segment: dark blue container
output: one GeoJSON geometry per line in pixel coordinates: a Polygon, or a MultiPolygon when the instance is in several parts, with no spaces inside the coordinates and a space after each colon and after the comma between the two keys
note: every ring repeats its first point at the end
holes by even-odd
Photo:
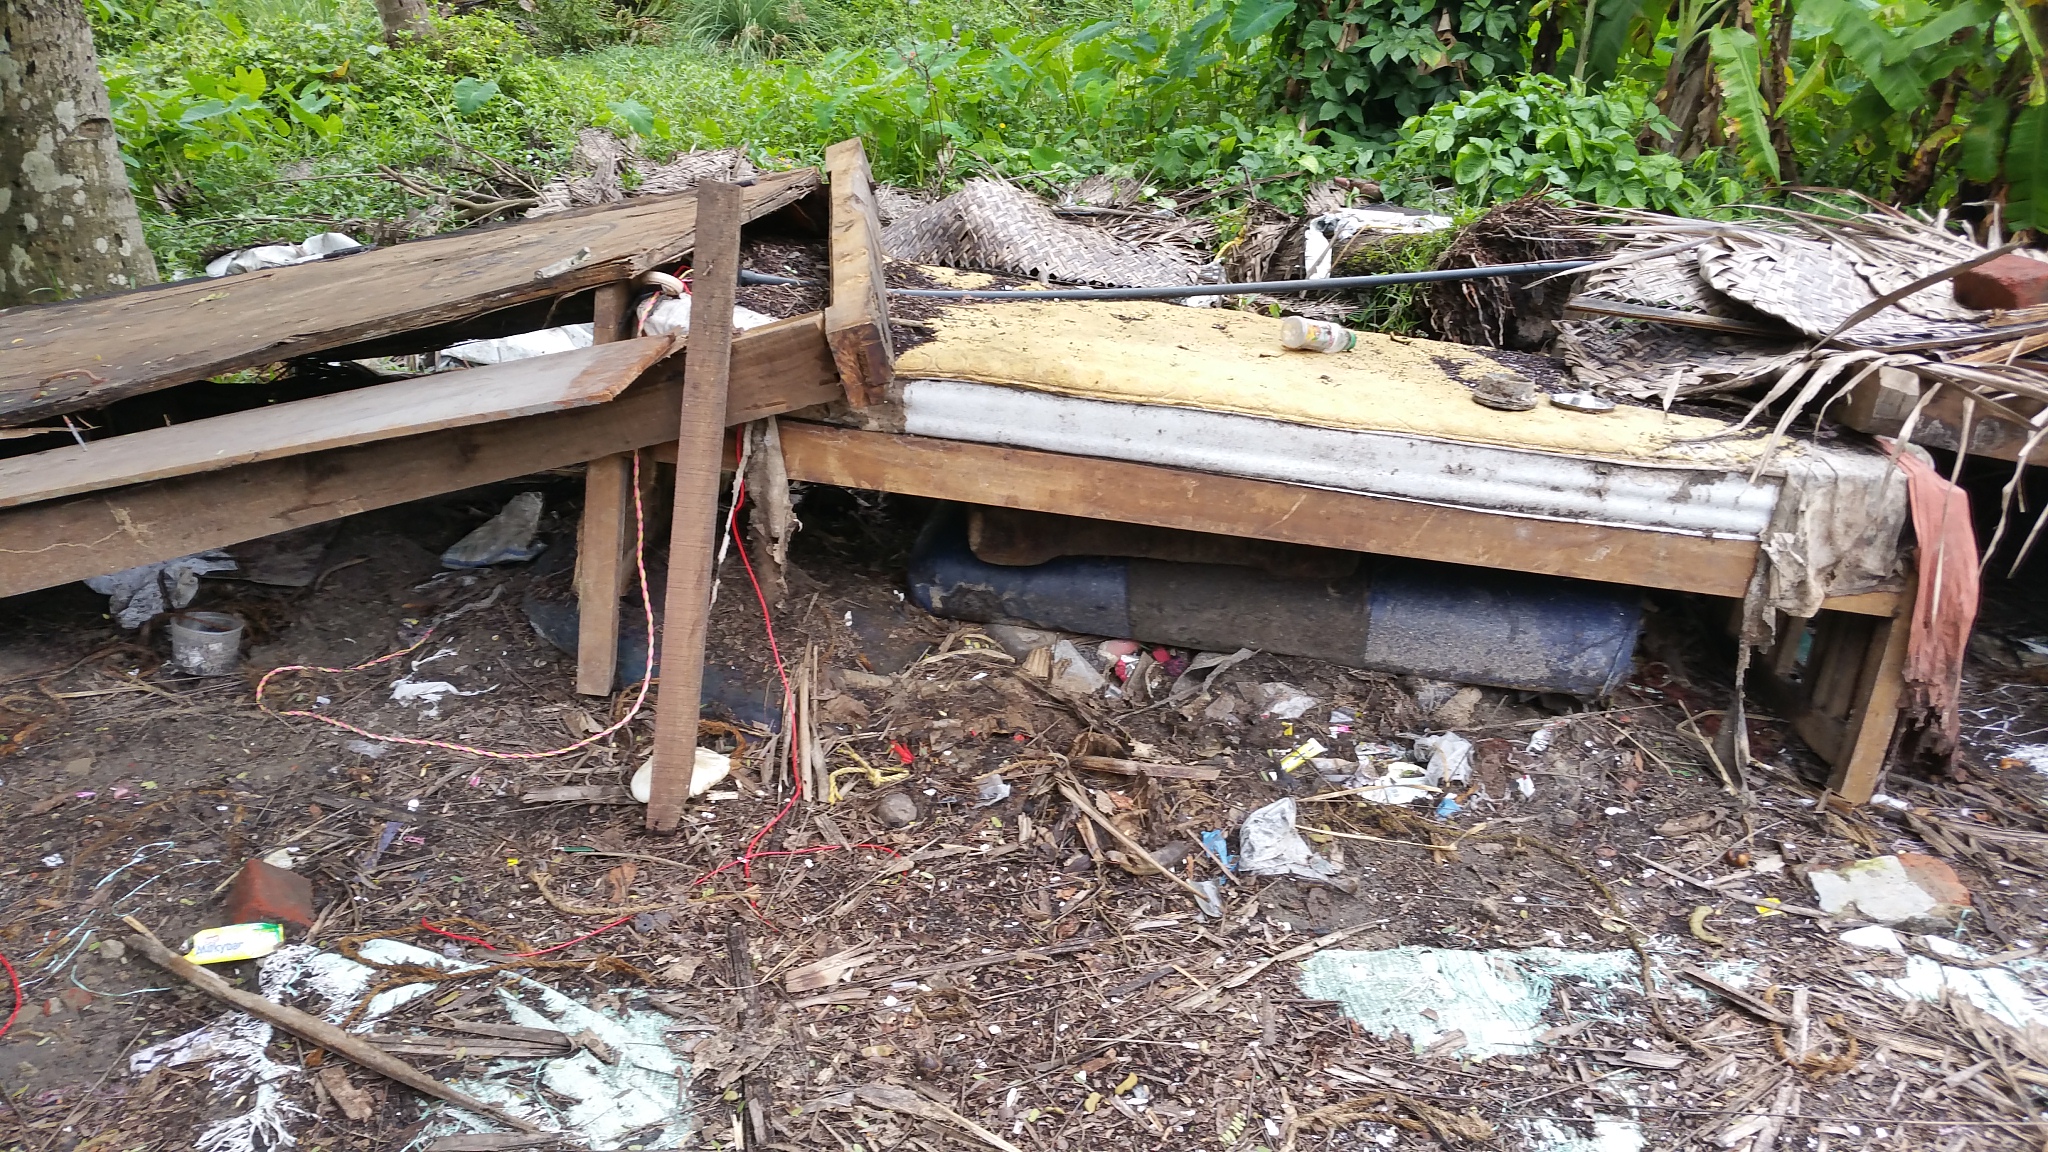
{"type": "Polygon", "coordinates": [[[909,564],[910,597],[933,615],[976,622],[1008,622],[1206,650],[1255,649],[1328,660],[1345,666],[1415,674],[1459,682],[1587,696],[1608,695],[1628,672],[1641,619],[1640,593],[1625,586],[1440,563],[1367,556],[1357,575],[1336,581],[1289,580],[1244,567],[1078,556],[1020,568],[984,563],[969,550],[964,509],[940,508],[919,538],[909,564]]]}

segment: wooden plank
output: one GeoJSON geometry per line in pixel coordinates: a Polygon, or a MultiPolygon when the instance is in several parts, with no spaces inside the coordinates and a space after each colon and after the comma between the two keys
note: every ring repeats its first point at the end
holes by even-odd
{"type": "MultiPolygon", "coordinates": [[[[235,543],[311,524],[676,440],[685,354],[656,363],[641,383],[608,404],[280,459],[0,511],[0,596],[11,595],[235,543]]],[[[737,423],[829,402],[842,394],[824,338],[821,314],[812,314],[749,330],[734,340],[728,420],[737,423]]]]}
{"type": "MultiPolygon", "coordinates": [[[[1190,530],[1740,598],[1754,564],[1755,542],[1518,517],[1145,464],[850,429],[785,419],[780,424],[790,479],[1190,530]]],[[[1826,609],[1882,616],[1894,611],[1900,593],[1881,591],[1826,600],[1826,609]]]]}
{"type": "MultiPolygon", "coordinates": [[[[626,568],[624,551],[630,546],[632,453],[610,455],[591,461],[586,467],[584,504],[580,521],[575,582],[579,611],[577,692],[589,695],[609,695],[615,682],[620,618],[620,596],[626,568]]],[[[605,344],[630,338],[632,331],[632,292],[629,282],[601,285],[594,300],[593,337],[596,343],[605,344]]]]}
{"type": "MultiPolygon", "coordinates": [[[[1966,414],[1966,397],[1959,388],[1945,387],[1922,407],[1911,438],[1914,443],[1954,451],[1959,447],[1967,423],[1971,455],[2016,462],[2031,433],[2027,427],[1996,416],[1979,403],[1966,414]]],[[[1873,435],[1896,436],[1917,404],[1923,385],[1916,375],[1904,370],[1883,369],[1863,379],[1828,415],[1846,427],[1873,435]]],[[[2029,416],[2039,409],[2039,403],[2020,396],[2003,401],[2009,407],[2029,416]]],[[[2048,445],[2038,446],[2029,462],[2036,464],[2048,463],[2048,445]]]]}
{"type": "Polygon", "coordinates": [[[1736,597],[1746,588],[1757,548],[1752,542],[1522,518],[1157,466],[980,444],[869,432],[787,420],[780,427],[791,479],[969,502],[1497,568],[1736,597]]]}
{"type": "MultiPolygon", "coordinates": [[[[83,300],[0,311],[0,424],[19,424],[210,376],[450,323],[529,302],[577,293],[673,262],[695,246],[695,193],[651,197],[413,241],[326,261],[247,273],[219,280],[198,279],[83,300]]],[[[747,192],[748,218],[764,215],[800,198],[817,185],[815,170],[763,174],[747,192]]]]}
{"type": "Polygon", "coordinates": [[[743,196],[737,185],[709,182],[698,185],[701,223],[691,315],[690,348],[679,409],[678,455],[661,646],[662,685],[656,713],[647,826],[652,831],[672,831],[679,822],[694,768],[705,647],[715,555],[715,531],[731,356],[743,196]]]}
{"type": "MultiPolygon", "coordinates": [[[[1905,690],[1904,675],[1911,629],[1910,607],[1892,617],[1877,619],[1861,661],[1861,669],[1840,755],[1834,760],[1828,788],[1851,804],[1866,804],[1877,789],[1890,751],[1905,690]]],[[[1910,588],[1901,600],[1906,607],[1914,603],[1910,588]]]]}
{"type": "Polygon", "coordinates": [[[1221,769],[1211,766],[1196,766],[1138,761],[1102,756],[1079,756],[1072,761],[1078,769],[1118,775],[1201,781],[1212,781],[1219,778],[1221,769]]]}
{"type": "Polygon", "coordinates": [[[604,403],[616,397],[673,348],[675,338],[663,336],[399,381],[204,419],[0,460],[0,509],[115,487],[447,429],[476,425],[604,403]]]}
{"type": "Polygon", "coordinates": [[[882,399],[894,373],[880,225],[871,172],[862,142],[857,138],[829,146],[825,156],[830,192],[830,301],[825,312],[826,333],[850,404],[860,408],[882,399]]]}

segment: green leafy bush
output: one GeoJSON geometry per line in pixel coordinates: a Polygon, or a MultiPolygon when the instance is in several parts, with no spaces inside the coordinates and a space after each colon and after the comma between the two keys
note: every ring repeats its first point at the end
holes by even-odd
{"type": "MultiPolygon", "coordinates": [[[[1669,123],[1639,88],[1620,82],[1593,93],[1582,84],[1545,75],[1524,75],[1509,83],[1467,92],[1407,121],[1387,174],[1407,193],[1448,177],[1463,203],[1479,204],[1543,187],[1600,204],[1684,211],[1711,207],[1717,197],[1693,178],[1704,166],[1689,166],[1665,152],[1640,148],[1641,139],[1668,135],[1669,123]]],[[[1726,194],[1730,186],[1713,185],[1726,194]]]]}
{"type": "Polygon", "coordinates": [[[1299,91],[1292,101],[1314,122],[1335,126],[1354,137],[1379,140],[1389,139],[1393,126],[1461,93],[1523,70],[1526,65],[1522,34],[1528,23],[1528,0],[1302,0],[1298,7],[1289,2],[1288,40],[1295,50],[1292,78],[1299,91]]]}

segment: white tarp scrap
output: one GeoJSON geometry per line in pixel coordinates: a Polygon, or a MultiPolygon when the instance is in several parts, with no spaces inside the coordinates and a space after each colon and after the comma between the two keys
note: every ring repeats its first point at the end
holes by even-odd
{"type": "MultiPolygon", "coordinates": [[[[464,1092],[594,1148],[619,1147],[626,1135],[660,1126],[649,1146],[674,1147],[686,1140],[691,1120],[682,1088],[689,1067],[668,1048],[665,1030],[673,1023],[665,1013],[627,1007],[615,1012],[595,1010],[537,982],[516,976],[498,993],[514,1024],[578,1034],[588,1030],[618,1058],[615,1064],[604,1064],[585,1046],[558,1058],[485,1060],[481,1073],[448,1082],[464,1092]]],[[[285,1097],[282,1086],[303,1069],[268,1058],[273,1026],[238,1011],[229,1011],[202,1027],[131,1054],[130,1073],[204,1062],[218,1096],[246,1098],[245,1110],[212,1125],[192,1141],[197,1152],[268,1152],[296,1145],[292,1124],[309,1116],[285,1097]]],[[[381,971],[299,943],[279,949],[259,962],[259,987],[264,997],[283,1002],[303,995],[319,1002],[318,1015],[340,1024],[381,971]]],[[[358,954],[375,963],[420,965],[458,971],[477,967],[404,942],[377,939],[364,942],[358,954]]],[[[351,1030],[365,1033],[402,1005],[445,988],[425,981],[387,990],[375,996],[351,1030]]],[[[484,1119],[436,1102],[426,1137],[486,1130],[484,1119]]]]}
{"type": "Polygon", "coordinates": [[[1339,208],[1311,219],[1304,234],[1304,273],[1307,278],[1318,279],[1330,276],[1336,247],[1362,232],[1386,235],[1422,235],[1442,231],[1455,226],[1455,221],[1448,217],[1392,206],[1339,208]]]}
{"type": "Polygon", "coordinates": [[[1964,967],[1959,965],[1980,963],[1986,957],[1975,948],[1938,936],[1918,936],[1919,943],[1935,957],[1907,952],[1903,936],[1883,925],[1869,925],[1843,933],[1840,939],[1849,946],[1868,951],[1883,951],[1905,958],[1905,971],[1897,977],[1882,977],[1863,972],[1853,973],[1861,984],[1890,993],[1900,999],[1940,1003],[1946,995],[1959,997],[2014,1028],[2025,1030],[2035,1026],[2048,1026],[2048,997],[2042,994],[2043,977],[2048,977],[2048,963],[2031,959],[2018,959],[1990,967],[1964,967]],[[1954,960],[1956,964],[1944,964],[1941,959],[1954,960]]]}
{"type": "MultiPolygon", "coordinates": [[[[553,327],[506,337],[465,341],[441,350],[436,357],[436,369],[455,368],[500,363],[591,347],[594,341],[594,327],[590,322],[553,327]]],[[[686,295],[679,297],[662,296],[642,318],[640,328],[642,335],[688,334],[691,298],[686,295]]],[[[735,305],[732,326],[741,331],[773,322],[775,318],[735,305]]]]}
{"type": "Polygon", "coordinates": [[[1503,1053],[1526,1053],[1538,1050],[1537,1038],[1548,1026],[1542,1017],[1554,1002],[1553,988],[1562,981],[1575,985],[1574,1002],[1596,1004],[1608,993],[1619,988],[1640,989],[1640,963],[1635,953],[1625,950],[1591,953],[1548,948],[1478,951],[1407,946],[1376,951],[1324,950],[1302,961],[1300,985],[1306,997],[1339,1001],[1345,1014],[1378,1038],[1405,1035],[1419,1053],[1453,1032],[1464,1033],[1463,1055],[1476,1058],[1503,1053]]]}

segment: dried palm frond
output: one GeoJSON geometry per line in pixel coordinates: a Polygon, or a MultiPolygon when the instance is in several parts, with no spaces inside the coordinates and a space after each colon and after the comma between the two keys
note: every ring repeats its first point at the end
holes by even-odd
{"type": "MultiPolygon", "coordinates": [[[[1641,400],[1763,389],[1731,432],[1746,429],[1777,408],[1756,467],[1759,473],[1800,414],[1824,412],[1877,372],[1897,368],[1918,377],[1921,392],[1897,438],[1910,441],[1930,403],[1949,390],[1962,394],[1967,421],[1996,420],[2015,426],[2026,437],[1986,559],[2003,539],[2014,512],[2025,513],[2020,481],[2034,450],[2048,440],[2048,362],[2029,357],[2048,352],[2048,309],[1989,314],[1959,303],[1951,285],[1955,274],[2006,253],[1935,222],[1873,203],[1861,214],[1766,208],[1744,221],[1698,221],[1633,210],[1583,209],[1587,232],[1617,244],[1612,254],[1588,271],[1584,297],[1661,309],[1664,323],[1648,324],[1605,318],[1567,321],[1559,349],[1582,382],[1641,400]],[[1790,346],[1764,338],[1679,332],[1687,325],[1754,317],[1783,323],[1804,339],[1790,346]]],[[[2039,536],[2048,516],[2038,516],[2013,561],[2015,571],[2039,536]]],[[[1956,449],[1968,452],[1971,429],[1964,427],[1956,449]]]]}

